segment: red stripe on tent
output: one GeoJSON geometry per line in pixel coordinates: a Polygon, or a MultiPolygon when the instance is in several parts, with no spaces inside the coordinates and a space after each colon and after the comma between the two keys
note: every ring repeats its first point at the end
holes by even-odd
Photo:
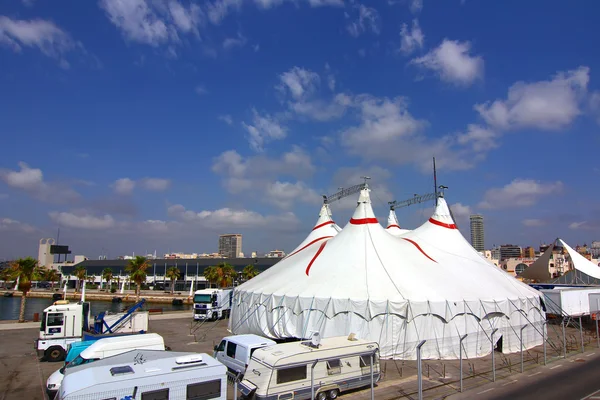
{"type": "Polygon", "coordinates": [[[314,227],[313,230],[315,230],[322,227],[330,224],[334,224],[334,221],[328,221],[326,222],[325,222],[314,227]]]}
{"type": "Polygon", "coordinates": [[[308,265],[305,272],[306,272],[306,275],[309,276],[309,271],[312,265],[317,258],[323,250],[327,242],[323,242],[318,250],[308,265]]]}
{"type": "Polygon", "coordinates": [[[377,218],[367,218],[355,219],[351,218],[350,223],[355,225],[368,224],[374,223],[378,223],[378,222],[377,218]]]}
{"type": "Polygon", "coordinates": [[[430,217],[429,222],[439,226],[444,227],[450,229],[457,229],[456,225],[454,224],[449,224],[438,221],[430,217]]]}
{"type": "Polygon", "coordinates": [[[298,250],[286,256],[285,258],[287,258],[305,249],[313,244],[317,242],[326,239],[334,237],[332,236],[323,236],[325,237],[318,238],[312,241],[298,250]]]}
{"type": "Polygon", "coordinates": [[[410,239],[405,238],[401,238],[409,242],[415,246],[419,251],[429,259],[437,263],[437,261],[436,261],[424,252],[420,246],[414,241],[410,239]]]}
{"type": "Polygon", "coordinates": [[[392,227],[396,227],[400,229],[402,228],[398,225],[394,224],[387,226],[386,230],[387,229],[388,229],[392,227]]]}

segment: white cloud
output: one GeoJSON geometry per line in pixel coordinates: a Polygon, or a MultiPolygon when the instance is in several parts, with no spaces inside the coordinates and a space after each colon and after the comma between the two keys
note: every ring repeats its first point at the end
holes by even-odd
{"type": "Polygon", "coordinates": [[[208,12],[207,13],[209,18],[212,23],[218,25],[232,10],[239,11],[243,2],[242,0],[215,0],[215,1],[207,3],[208,12]]]}
{"type": "Polygon", "coordinates": [[[168,207],[168,215],[181,221],[189,223],[197,223],[205,227],[215,229],[248,228],[263,227],[268,226],[274,229],[283,230],[283,231],[293,229],[300,223],[294,214],[290,212],[279,215],[271,215],[265,216],[257,212],[246,210],[238,210],[227,208],[209,211],[205,210],[199,212],[188,210],[181,204],[178,204],[168,207]]]}
{"type": "Polygon", "coordinates": [[[464,205],[461,203],[455,203],[449,206],[452,212],[452,214],[456,220],[466,220],[469,216],[473,214],[473,212],[472,208],[468,205],[464,205]]]}
{"type": "Polygon", "coordinates": [[[218,119],[224,122],[228,125],[233,125],[233,119],[231,115],[226,114],[224,115],[220,115],[219,114],[218,119]]]}
{"type": "MultiPolygon", "coordinates": [[[[187,9],[176,0],[170,0],[166,2],[143,0],[100,0],[99,4],[113,24],[120,29],[124,37],[131,41],[150,45],[156,47],[160,45],[169,43],[174,44],[180,42],[179,33],[199,35],[198,30],[203,23],[204,15],[199,6],[193,3],[187,9]]],[[[174,49],[170,46],[170,53],[173,54],[174,49]]]]}
{"type": "Polygon", "coordinates": [[[507,100],[496,100],[492,103],[478,104],[474,107],[486,122],[493,127],[506,130],[524,128],[536,128],[546,130],[552,130],[561,129],[570,124],[575,118],[581,114],[580,104],[586,92],[589,79],[589,67],[579,67],[578,69],[557,73],[552,80],[531,83],[517,82],[509,88],[507,100]]]}
{"type": "MultiPolygon", "coordinates": [[[[347,188],[364,182],[362,176],[368,176],[371,178],[368,183],[371,190],[371,199],[374,204],[387,206],[387,202],[394,200],[394,197],[389,188],[388,182],[392,175],[389,170],[376,165],[372,165],[367,167],[344,167],[340,168],[333,174],[327,195],[337,192],[341,188],[347,188]]],[[[356,208],[358,195],[346,197],[335,202],[330,206],[335,210],[351,210],[356,208]]]]}
{"type": "Polygon", "coordinates": [[[156,178],[144,178],[139,182],[141,187],[147,190],[152,191],[164,191],[168,189],[171,183],[170,179],[156,178]]]}
{"type": "Polygon", "coordinates": [[[207,89],[203,86],[205,85],[197,85],[194,90],[199,95],[203,95],[208,93],[207,89]]]}
{"type": "Polygon", "coordinates": [[[289,102],[288,105],[291,110],[300,116],[304,116],[317,121],[328,121],[342,117],[347,109],[352,103],[352,98],[348,95],[340,93],[335,95],[331,101],[319,100],[302,100],[295,102],[289,102]]]}
{"type": "Polygon", "coordinates": [[[483,201],[479,205],[479,207],[488,209],[499,208],[524,207],[530,206],[536,204],[538,200],[546,196],[562,192],[563,188],[563,183],[559,181],[544,183],[530,179],[514,179],[512,182],[501,188],[492,188],[485,192],[483,201]]]}
{"type": "Polygon", "coordinates": [[[526,219],[522,221],[522,223],[523,225],[529,227],[538,227],[546,225],[546,221],[539,219],[526,219]]]}
{"type": "Polygon", "coordinates": [[[287,135],[287,128],[279,123],[275,117],[266,114],[262,117],[254,108],[252,111],[253,115],[252,124],[241,123],[249,134],[248,139],[251,148],[258,152],[262,152],[264,149],[264,145],[273,140],[283,140],[287,135]]]}
{"type": "Polygon", "coordinates": [[[246,44],[247,40],[241,33],[238,33],[237,37],[233,38],[226,38],[223,42],[223,48],[226,49],[230,49],[234,47],[242,47],[246,44]]]}
{"type": "Polygon", "coordinates": [[[27,233],[32,233],[38,231],[38,229],[28,224],[15,220],[8,218],[0,218],[0,231],[8,231],[12,233],[16,233],[20,232],[27,233]]]}
{"type": "Polygon", "coordinates": [[[418,13],[422,10],[423,6],[423,0],[410,0],[410,4],[409,7],[412,13],[414,14],[418,13]]]}
{"type": "Polygon", "coordinates": [[[293,68],[279,76],[280,84],[276,88],[284,93],[288,93],[296,100],[304,98],[314,94],[316,90],[318,90],[320,83],[320,78],[318,74],[309,70],[295,66],[293,68]]]}
{"type": "Polygon", "coordinates": [[[296,201],[303,202],[309,204],[319,204],[321,201],[321,197],[312,189],[306,186],[306,184],[300,181],[293,183],[276,181],[267,185],[266,194],[267,200],[278,207],[284,209],[288,209],[292,207],[296,201]]]}
{"type": "Polygon", "coordinates": [[[49,215],[53,221],[61,226],[78,229],[101,230],[111,228],[116,225],[114,218],[110,215],[107,214],[103,216],[99,217],[88,214],[78,214],[67,212],[50,212],[49,215]]]}
{"type": "Polygon", "coordinates": [[[360,4],[354,7],[358,9],[358,19],[350,22],[347,24],[346,28],[350,35],[354,37],[358,37],[363,33],[370,31],[378,35],[381,30],[381,19],[377,10],[360,4]]]}
{"type": "Polygon", "coordinates": [[[489,128],[474,124],[469,124],[465,133],[458,134],[457,141],[460,145],[467,146],[471,146],[475,153],[485,153],[499,146],[499,145],[496,141],[498,134],[489,128]]]}
{"type": "Polygon", "coordinates": [[[445,39],[440,45],[425,55],[414,59],[410,62],[422,68],[431,70],[438,74],[441,80],[461,86],[467,86],[482,78],[484,74],[484,59],[480,56],[473,56],[470,54],[471,46],[470,42],[462,42],[445,39]]]}
{"type": "Polygon", "coordinates": [[[27,164],[23,162],[18,162],[19,170],[16,171],[5,169],[0,170],[0,180],[4,181],[9,186],[26,192],[39,200],[54,203],[65,203],[78,200],[81,196],[75,190],[59,182],[53,182],[49,184],[44,181],[42,169],[32,168],[27,164]]]}
{"type": "Polygon", "coordinates": [[[17,52],[21,52],[23,46],[33,48],[37,48],[45,55],[57,60],[60,66],[65,69],[69,67],[69,63],[65,60],[64,55],[70,51],[82,47],[80,43],[75,42],[70,35],[57,26],[53,22],[39,19],[29,20],[18,20],[9,18],[5,16],[0,16],[0,44],[8,47],[17,52]]]}
{"type": "Polygon", "coordinates": [[[350,154],[357,155],[367,160],[387,161],[396,164],[413,164],[425,170],[431,170],[431,157],[435,156],[439,166],[449,169],[456,170],[466,169],[472,166],[472,157],[468,157],[458,149],[454,149],[456,140],[450,136],[433,139],[429,139],[422,133],[427,122],[418,120],[408,112],[406,99],[399,97],[392,99],[386,97],[380,98],[369,95],[358,95],[353,100],[352,107],[357,108],[360,121],[359,125],[345,129],[340,135],[342,144],[350,154]]]}
{"type": "Polygon", "coordinates": [[[127,195],[132,193],[134,188],[136,184],[135,181],[129,178],[120,178],[122,179],[117,179],[113,184],[112,186],[114,191],[119,194],[127,195]]]}
{"type": "Polygon", "coordinates": [[[424,45],[424,41],[425,37],[420,27],[417,19],[414,19],[412,23],[412,29],[409,29],[406,23],[402,24],[400,34],[401,39],[400,50],[403,54],[408,55],[412,53],[418,49],[422,49],[424,45]]]}

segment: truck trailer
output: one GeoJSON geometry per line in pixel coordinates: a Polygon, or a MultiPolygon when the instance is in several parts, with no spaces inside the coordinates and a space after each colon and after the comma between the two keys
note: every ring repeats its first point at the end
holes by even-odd
{"type": "Polygon", "coordinates": [[[126,312],[114,314],[103,313],[92,319],[89,302],[70,303],[66,300],[61,300],[54,303],[43,311],[40,330],[38,339],[34,343],[34,347],[40,357],[52,362],[64,361],[69,344],[83,340],[92,340],[113,335],[119,335],[135,333],[145,333],[148,329],[148,312],[137,311],[144,303],[144,299],[132,307],[126,312]]]}
{"type": "Polygon", "coordinates": [[[194,295],[194,299],[193,320],[215,320],[228,317],[230,313],[233,294],[233,289],[229,288],[219,289],[209,289],[197,290],[194,295]]]}

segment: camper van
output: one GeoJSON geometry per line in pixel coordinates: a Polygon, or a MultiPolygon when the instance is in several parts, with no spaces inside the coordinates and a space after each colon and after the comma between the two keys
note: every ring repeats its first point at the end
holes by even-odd
{"type": "Polygon", "coordinates": [[[311,340],[278,344],[258,349],[254,352],[243,380],[239,385],[244,399],[310,399],[313,393],[317,400],[334,399],[343,391],[368,386],[377,382],[380,378],[379,355],[378,343],[354,338],[354,335],[320,339],[316,333],[311,340]]]}
{"type": "MultiPolygon", "coordinates": [[[[66,370],[80,365],[89,363],[133,350],[140,350],[144,349],[151,350],[165,350],[165,346],[163,337],[155,333],[149,333],[136,335],[105,338],[94,341],[76,356],[62,367],[49,376],[46,387],[50,399],[52,399],[60,387],[66,370]]],[[[70,345],[75,346],[75,343],[70,345]]]]}
{"type": "Polygon", "coordinates": [[[252,334],[244,334],[242,335],[236,335],[223,338],[219,345],[215,347],[214,357],[226,366],[233,373],[238,373],[245,374],[248,365],[251,357],[255,350],[259,348],[275,345],[276,341],[252,334]]]}
{"type": "Polygon", "coordinates": [[[133,350],[128,352],[91,363],[67,369],[60,391],[55,399],[62,400],[101,400],[112,399],[173,400],[202,399],[226,399],[227,389],[226,367],[205,353],[174,352],[155,350],[133,350]]]}

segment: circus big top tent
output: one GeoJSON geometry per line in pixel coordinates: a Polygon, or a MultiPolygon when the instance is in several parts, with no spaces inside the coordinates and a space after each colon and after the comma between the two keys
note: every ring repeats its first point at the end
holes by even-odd
{"type": "Polygon", "coordinates": [[[379,341],[382,358],[416,359],[416,345],[422,340],[427,340],[421,351],[424,358],[454,359],[459,357],[459,337],[468,334],[463,343],[466,357],[479,357],[490,353],[492,347],[490,340],[492,330],[498,328],[493,341],[502,337],[502,352],[519,352],[521,336],[525,349],[541,344],[545,318],[541,305],[540,293],[506,274],[486,261],[468,243],[456,228],[444,199],[440,198],[433,216],[422,226],[399,237],[392,236],[379,224],[373,212],[368,189],[363,189],[360,194],[357,207],[349,223],[334,237],[316,242],[293,253],[263,273],[240,286],[235,290],[229,329],[235,334],[253,333],[274,338],[306,338],[317,331],[324,337],[354,334],[365,339],[379,341]]]}
{"type": "Polygon", "coordinates": [[[388,219],[388,223],[386,229],[389,233],[395,236],[399,236],[405,233],[411,231],[406,229],[402,229],[399,224],[398,221],[396,214],[393,208],[391,208],[389,214],[388,219]]]}

